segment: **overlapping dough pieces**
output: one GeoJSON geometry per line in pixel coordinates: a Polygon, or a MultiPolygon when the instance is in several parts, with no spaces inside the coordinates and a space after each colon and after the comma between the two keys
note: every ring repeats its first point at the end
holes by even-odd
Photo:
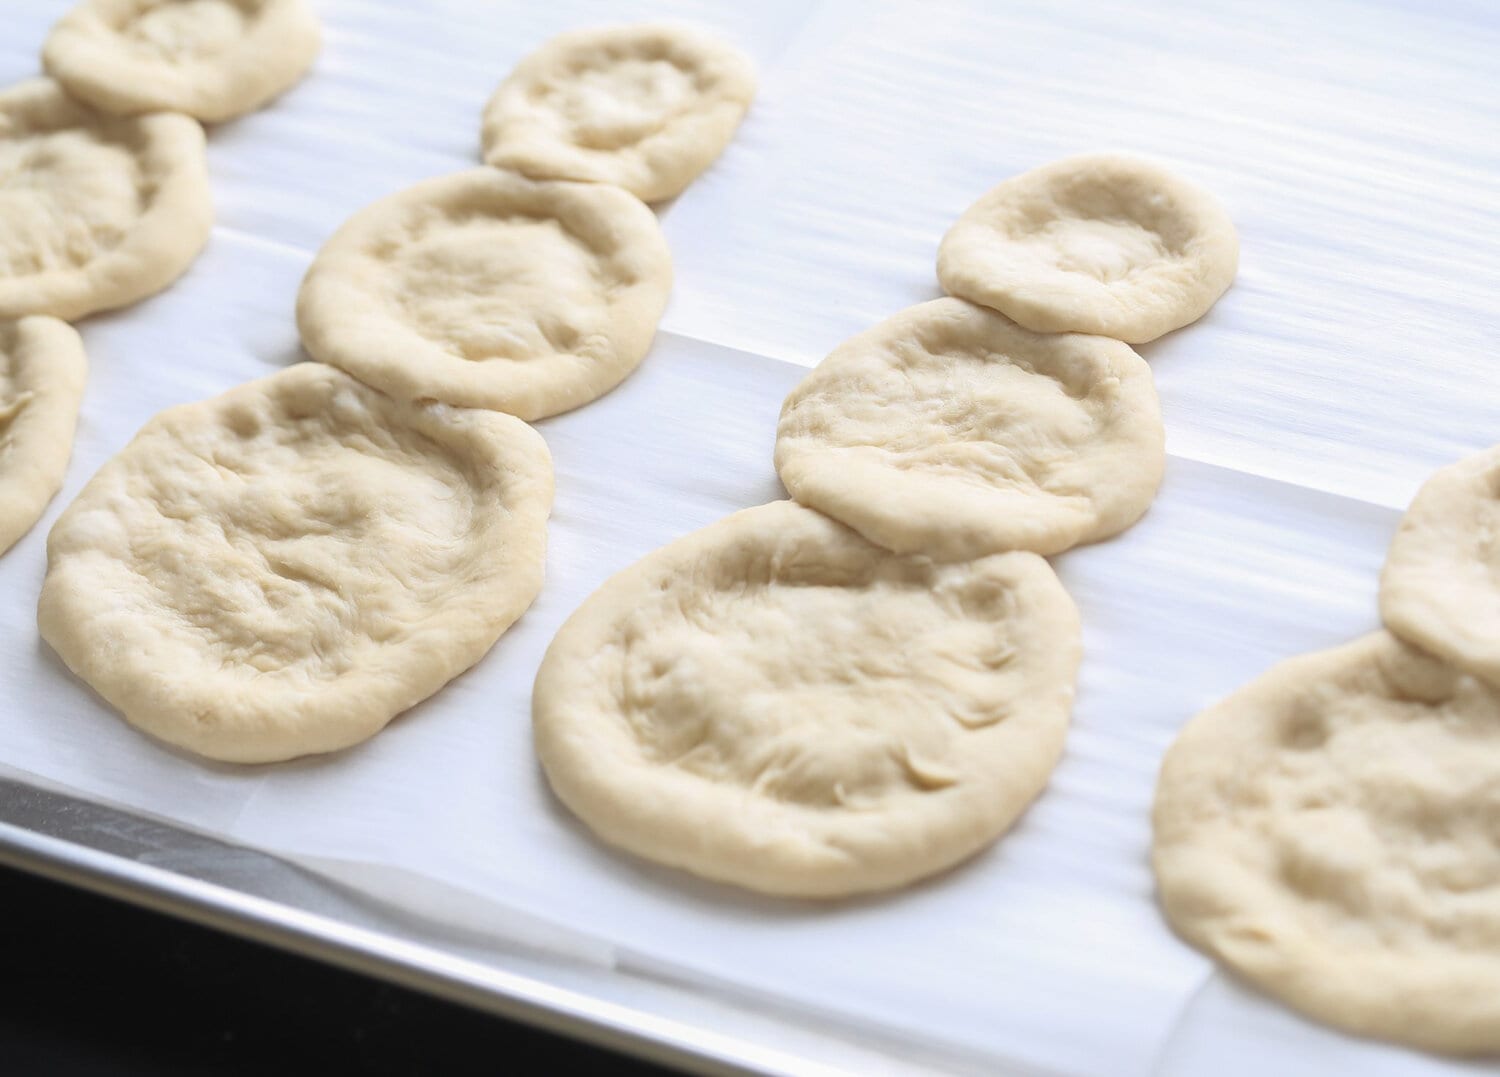
{"type": "Polygon", "coordinates": [[[320,47],[320,26],[306,0],[85,0],[58,21],[42,50],[45,69],[75,96],[105,111],[124,114],[158,111],[182,112],[208,122],[223,121],[256,109],[295,83],[311,65],[320,47]]]}
{"type": "Polygon", "coordinates": [[[1385,625],[1396,634],[1471,673],[1500,686],[1500,445],[1437,471],[1421,488],[1402,520],[1389,551],[1380,581],[1380,608],[1385,625]]]}
{"type": "Polygon", "coordinates": [[[1164,469],[1164,432],[1149,368],[1129,347],[1117,341],[1078,334],[1040,335],[1021,328],[990,310],[947,297],[910,308],[843,343],[788,395],[779,422],[775,454],[777,470],[792,497],[857,529],[866,538],[896,552],[960,559],[1014,548],[1049,554],[1120,532],[1146,512],[1164,469]]]}
{"type": "Polygon", "coordinates": [[[1031,553],[1009,553],[954,565],[894,555],[814,510],[781,501],[740,512],[657,551],[609,580],[562,626],[541,665],[532,698],[537,751],[555,791],[600,836],[639,855],[762,892],[831,897],[897,886],[950,867],[998,837],[1042,789],[1062,749],[1080,656],[1078,612],[1047,563],[1031,553]]]}
{"type": "Polygon", "coordinates": [[[69,666],[133,724],[173,744],[221,761],[263,762],[343,748],[365,739],[477,661],[528,606],[540,587],[552,481],[550,457],[539,434],[505,414],[398,403],[328,366],[308,362],[202,402],[163,411],[93,478],[48,537],[49,566],[37,614],[42,634],[69,666]]]}
{"type": "Polygon", "coordinates": [[[486,167],[419,183],[357,212],[327,242],[308,271],[296,304],[299,330],[310,354],[400,398],[497,409],[531,421],[587,403],[615,386],[639,364],[649,347],[671,287],[671,257],[654,215],[642,202],[616,187],[566,182],[539,182],[486,167]]]}
{"type": "Polygon", "coordinates": [[[0,321],[0,554],[7,550],[31,528],[62,484],[71,449],[88,366],[80,336],[69,324],[47,316],[31,316],[15,321],[0,321]]]}
{"type": "Polygon", "coordinates": [[[1288,661],[1192,720],[1166,755],[1155,805],[1154,865],[1164,908],[1178,932],[1260,986],[1313,1016],[1346,1029],[1439,1051],[1472,1053],[1500,1051],[1500,759],[1500,693],[1382,632],[1336,649],[1288,661]]]}
{"type": "Polygon", "coordinates": [[[1238,265],[1238,239],[1231,220],[1211,195],[1150,162],[1119,154],[1092,154],[1064,159],[1000,183],[970,207],[944,237],[938,255],[938,276],[948,293],[997,309],[1022,326],[1040,332],[1086,332],[1134,343],[1144,343],[1200,318],[1231,284],[1238,265]]]}
{"type": "Polygon", "coordinates": [[[562,33],[522,60],[496,91],[484,112],[483,145],[485,162],[541,179],[559,178],[615,184],[650,202],[676,196],[722,152],[745,114],[756,89],[752,65],[740,52],[711,36],[691,28],[661,23],[590,28],[562,33]]]}
{"type": "Polygon", "coordinates": [[[128,304],[160,290],[183,273],[208,239],[213,217],[202,128],[187,116],[163,113],[124,119],[101,114],[71,99],[52,81],[39,78],[0,92],[0,318],[44,313],[66,320],[128,304]]]}

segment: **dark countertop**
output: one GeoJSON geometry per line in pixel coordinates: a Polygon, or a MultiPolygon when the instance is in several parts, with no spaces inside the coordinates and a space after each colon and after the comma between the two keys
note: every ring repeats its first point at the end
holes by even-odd
{"type": "Polygon", "coordinates": [[[509,1071],[520,1060],[526,1072],[600,1072],[628,1075],[660,1074],[665,1071],[424,995],[18,872],[0,867],[0,934],[6,946],[0,984],[0,1072],[12,1074],[121,1074],[355,1072],[362,1074],[491,1074],[509,1071]]]}

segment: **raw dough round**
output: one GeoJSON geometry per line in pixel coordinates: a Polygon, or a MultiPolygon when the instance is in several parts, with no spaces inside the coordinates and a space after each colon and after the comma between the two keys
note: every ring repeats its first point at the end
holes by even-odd
{"type": "Polygon", "coordinates": [[[308,363],[157,416],[93,478],[53,528],[38,617],[42,634],[70,667],[137,726],[175,745],[221,761],[265,762],[340,749],[364,740],[478,660],[529,605],[540,588],[552,479],[550,458],[540,435],[509,415],[398,403],[330,367],[308,363]]]}
{"type": "Polygon", "coordinates": [[[213,220],[202,127],[187,116],[165,114],[122,119],[102,114],[72,100],[52,81],[39,78],[0,92],[0,318],[44,313],[70,321],[95,311],[126,305],[157,292],[181,275],[206,243],[213,220]]]}
{"type": "Polygon", "coordinates": [[[1381,575],[1380,609],[1388,630],[1470,672],[1500,686],[1500,445],[1437,471],[1421,488],[1399,525],[1381,575]]]}
{"type": "Polygon", "coordinates": [[[29,316],[18,321],[0,322],[0,554],[7,550],[31,528],[62,484],[71,451],[80,404],[87,376],[87,361],[80,336],[69,324],[47,316],[29,316]]]}
{"type": "Polygon", "coordinates": [[[613,388],[637,366],[648,350],[671,289],[671,257],[654,214],[639,200],[617,188],[568,182],[537,182],[487,167],[422,182],[367,207],[350,218],[321,249],[303,283],[297,302],[297,323],[308,352],[395,396],[501,410],[530,421],[583,405],[613,388]]]}
{"type": "Polygon", "coordinates": [[[1112,535],[1130,526],[1147,510],[1164,470],[1164,432],[1149,367],[1119,341],[1077,334],[1039,336],[997,314],[962,300],[944,298],[909,308],[842,344],[791,392],[782,409],[775,450],[776,466],[791,496],[854,527],[866,538],[899,553],[958,560],[1013,548],[1049,554],[1112,535]]]}
{"type": "Polygon", "coordinates": [[[1155,804],[1154,865],[1165,912],[1181,934],[1272,994],[1319,1019],[1348,1030],[1450,1053],[1500,1052],[1500,697],[1495,690],[1382,632],[1338,648],[1286,662],[1191,721],[1165,757],[1155,804]]]}
{"type": "Polygon", "coordinates": [[[105,111],[121,114],[161,111],[182,112],[208,122],[222,121],[255,110],[296,83],[313,63],[320,46],[320,26],[306,0],[85,0],[58,21],[43,48],[44,68],[75,96],[105,111]]]}
{"type": "Polygon", "coordinates": [[[485,162],[541,179],[567,179],[615,184],[649,202],[675,197],[723,151],[744,116],[756,89],[753,67],[743,54],[708,34],[680,26],[646,24],[592,28],[559,34],[520,62],[491,98],[484,115],[483,146],[485,162]]]}
{"type": "Polygon", "coordinates": [[[1232,283],[1238,265],[1238,240],[1232,222],[1217,201],[1205,191],[1148,162],[1114,153],[1071,157],[1000,183],[971,206],[943,238],[938,257],[938,276],[948,293],[997,309],[1021,325],[1039,332],[1080,331],[1136,343],[1144,343],[1200,318],[1232,283]]]}
{"type": "Polygon", "coordinates": [[[653,553],[605,583],[560,629],[539,670],[532,701],[537,751],[555,791],[601,837],[639,855],[752,889],[785,895],[834,896],[895,887],[948,868],[997,839],[1044,787],[1063,746],[1081,651],[1078,612],[1046,561],[1030,553],[1008,553],[958,565],[897,557],[811,509],[782,502],[742,511],[653,553]]]}

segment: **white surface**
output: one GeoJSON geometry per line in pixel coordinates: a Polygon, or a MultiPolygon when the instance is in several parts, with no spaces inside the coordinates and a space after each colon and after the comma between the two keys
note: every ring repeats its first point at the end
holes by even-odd
{"type": "MultiPolygon", "coordinates": [[[[569,952],[825,1019],[857,1039],[879,1026],[912,1056],[963,1068],[1122,1075],[1291,1072],[1448,1073],[1477,1069],[1342,1037],[1226,980],[1165,928],[1150,895],[1148,810],[1159,755],[1191,714],[1287,655],[1344,641],[1375,626],[1375,576],[1401,507],[1431,469],[1500,438],[1500,81],[1500,16],[1482,0],[1427,5],[1260,2],[1235,4],[985,3],[489,3],[322,0],[326,50],[309,79],[267,110],[211,131],[209,149],[220,223],[204,256],[175,288],[126,312],[82,323],[92,371],[69,482],[41,525],[1,561],[0,759],[57,783],[311,862],[358,885],[384,889],[400,870],[399,900],[569,952]],[[1086,656],[1073,732],[1051,788],[1001,844],[945,878],[883,899],[829,906],[763,901],[620,857],[597,844],[550,799],[529,749],[529,680],[556,625],[609,573],[668,540],[735,509],[781,496],[769,459],[779,399],[841,338],[937,291],[932,261],[942,231],[975,196],[1004,176],[1069,152],[1116,147],[1164,156],[1223,197],[1242,232],[1241,279],[1205,320],[1143,349],[1158,376],[1172,457],[1157,504],[1124,538],[1055,560],[1084,613],[1086,656]],[[559,471],[546,586],[538,603],[477,668],[361,749],[266,770],[206,766],[136,735],[65,671],[34,633],[46,527],[92,472],[159,408],[222,390],[299,358],[291,304],[314,248],[354,209],[411,181],[474,164],[481,104],[515,59],[557,28],[650,13],[712,24],[759,59],[762,95],[726,157],[665,212],[678,281],[661,337],[640,372],[599,403],[541,424],[559,471]],[[449,887],[477,896],[459,909],[449,887]]],[[[8,0],[0,5],[0,81],[32,75],[45,30],[66,3],[8,0]]]]}

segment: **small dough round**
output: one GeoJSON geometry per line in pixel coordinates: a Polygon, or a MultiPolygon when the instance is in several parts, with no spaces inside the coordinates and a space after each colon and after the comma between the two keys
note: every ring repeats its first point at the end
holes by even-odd
{"type": "Polygon", "coordinates": [[[6,551],[31,528],[62,484],[70,455],[87,373],[87,362],[81,338],[69,324],[47,316],[32,316],[0,324],[0,554],[6,551]]]}
{"type": "Polygon", "coordinates": [[[42,634],[71,668],[135,725],[161,739],[212,759],[267,763],[358,744],[477,661],[532,602],[540,587],[553,480],[550,458],[540,434],[505,414],[398,403],[331,367],[306,362],[208,400],[169,409],[152,419],[126,448],[102,468],[53,527],[38,617],[42,634]]]}
{"type": "Polygon", "coordinates": [[[671,256],[655,216],[640,200],[617,188],[569,182],[538,182],[487,167],[425,181],[355,213],[325,244],[306,275],[297,302],[297,321],[307,352],[397,397],[500,410],[532,421],[588,403],[613,388],[637,366],[648,351],[671,290],[671,256]]]}
{"type": "Polygon", "coordinates": [[[320,25],[306,0],[84,0],[56,23],[43,49],[43,67],[74,96],[105,111],[125,115],[157,111],[182,112],[206,122],[219,122],[253,111],[295,84],[312,64],[320,48],[320,25]]]}
{"type": "Polygon", "coordinates": [[[945,298],[911,307],[847,341],[821,362],[790,394],[782,409],[775,450],[776,467],[792,497],[853,527],[868,539],[896,552],[954,560],[1018,548],[1048,555],[1124,531],[1146,511],[1161,481],[1165,462],[1164,431],[1149,367],[1127,346],[1115,340],[1078,334],[1042,335],[1020,328],[1002,316],[962,300],[945,298]]]}
{"type": "Polygon", "coordinates": [[[1167,754],[1159,779],[1154,814],[1154,866],[1165,913],[1184,938],[1299,1010],[1343,1029],[1445,1053],[1500,1052],[1500,697],[1493,688],[1381,632],[1335,649],[1287,661],[1190,721],[1167,754]]]}
{"type": "Polygon", "coordinates": [[[566,179],[614,184],[651,203],[676,196],[722,152],[742,120],[756,91],[752,64],[742,53],[708,34],[683,26],[643,24],[592,28],[562,33],[522,60],[494,94],[484,114],[483,149],[485,162],[540,179],[566,179]]]}
{"type": "Polygon", "coordinates": [[[1096,154],[1067,158],[1000,183],[970,207],[944,237],[938,254],[938,276],[946,292],[999,310],[1024,327],[1040,332],[1086,332],[1140,344],[1199,319],[1230,286],[1238,266],[1238,238],[1229,216],[1210,194],[1152,163],[1117,154],[1096,154]]]}
{"type": "Polygon", "coordinates": [[[1388,630],[1472,674],[1500,686],[1500,445],[1437,471],[1420,489],[1402,520],[1389,551],[1380,582],[1380,610],[1388,630]]]}
{"type": "Polygon", "coordinates": [[[45,313],[68,321],[98,311],[127,305],[163,289],[184,272],[208,240],[213,218],[202,127],[190,117],[166,113],[130,118],[114,118],[74,101],[53,81],[38,78],[0,92],[0,319],[45,313]]]}
{"type": "Polygon", "coordinates": [[[1078,611],[1046,561],[1030,553],[1008,553],[957,565],[895,556],[811,509],[779,502],[740,512],[658,550],[606,582],[562,627],[543,660],[532,697],[536,748],[555,792],[599,836],[634,853],[722,881],[773,894],[830,897],[899,886],[957,864],[999,837],[1041,791],[1059,757],[1068,724],[1081,649],[1078,611]]]}

